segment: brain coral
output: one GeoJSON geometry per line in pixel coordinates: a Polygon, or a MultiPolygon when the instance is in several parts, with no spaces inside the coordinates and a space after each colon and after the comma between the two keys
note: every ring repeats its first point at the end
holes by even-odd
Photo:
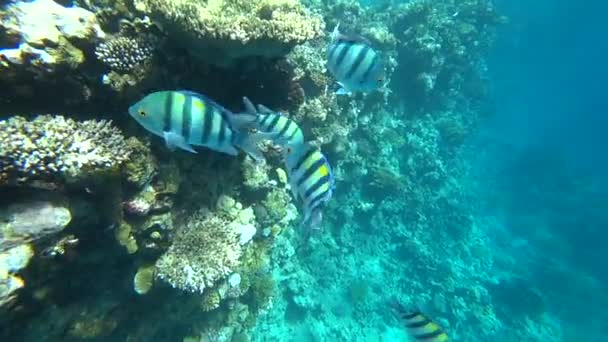
{"type": "Polygon", "coordinates": [[[15,184],[37,179],[69,182],[78,180],[86,176],[92,176],[116,170],[129,156],[129,149],[125,143],[125,139],[118,129],[112,126],[110,122],[90,120],[79,122],[61,116],[41,115],[31,121],[19,116],[14,116],[7,120],[0,120],[0,184],[15,184]]]}
{"type": "Polygon", "coordinates": [[[192,215],[176,234],[171,247],[156,261],[157,277],[164,280],[174,287],[189,291],[202,293],[205,289],[213,286],[215,282],[229,275],[240,264],[239,259],[242,253],[237,226],[230,220],[213,214],[204,209],[192,215]]]}
{"type": "Polygon", "coordinates": [[[211,0],[207,1],[189,0],[135,0],[136,9],[162,24],[169,33],[181,40],[181,44],[194,54],[211,63],[221,65],[229,65],[240,57],[255,56],[277,57],[285,55],[293,46],[323,35],[324,23],[321,17],[308,13],[298,0],[211,0]]]}

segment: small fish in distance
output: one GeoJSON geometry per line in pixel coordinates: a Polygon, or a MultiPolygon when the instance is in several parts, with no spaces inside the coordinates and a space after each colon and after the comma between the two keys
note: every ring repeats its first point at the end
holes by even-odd
{"type": "Polygon", "coordinates": [[[408,333],[414,341],[429,342],[445,342],[449,341],[449,337],[441,327],[436,323],[432,321],[424,314],[417,309],[406,309],[401,303],[396,302],[391,305],[402,321],[408,333]]]}

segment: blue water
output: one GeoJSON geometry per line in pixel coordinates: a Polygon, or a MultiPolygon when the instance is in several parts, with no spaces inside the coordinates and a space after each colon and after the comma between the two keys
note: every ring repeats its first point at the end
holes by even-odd
{"type": "Polygon", "coordinates": [[[495,115],[480,131],[481,140],[493,146],[488,154],[478,160],[488,184],[495,184],[496,195],[488,196],[487,210],[500,215],[505,234],[496,237],[506,253],[514,255],[532,284],[542,291],[550,309],[561,324],[563,341],[600,341],[605,339],[608,319],[606,312],[608,277],[604,262],[608,257],[605,247],[608,239],[605,229],[608,219],[608,180],[606,176],[608,160],[605,150],[608,139],[605,132],[608,122],[605,108],[608,103],[604,85],[608,72],[605,57],[608,47],[605,37],[606,25],[602,15],[608,8],[602,2],[544,1],[503,1],[497,3],[511,21],[500,31],[498,43],[490,60],[495,115]]]}

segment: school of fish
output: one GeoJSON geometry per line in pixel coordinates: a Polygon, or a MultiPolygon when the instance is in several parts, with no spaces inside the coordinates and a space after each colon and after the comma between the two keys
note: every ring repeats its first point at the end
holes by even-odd
{"type": "MultiPolygon", "coordinates": [[[[284,166],[287,173],[292,194],[296,201],[301,202],[303,219],[301,223],[309,229],[321,229],[323,210],[331,198],[335,187],[335,179],[329,161],[319,148],[307,142],[302,129],[292,118],[259,104],[255,106],[247,97],[243,97],[245,112],[234,113],[202,94],[186,90],[160,91],[149,94],[128,109],[129,114],[144,128],[151,133],[162,138],[170,150],[180,149],[197,154],[195,147],[200,146],[236,157],[241,150],[259,162],[263,161],[264,157],[257,144],[263,141],[270,141],[281,148],[284,166]]],[[[381,57],[366,38],[357,35],[341,33],[338,24],[333,31],[327,50],[327,70],[336,80],[340,87],[335,93],[339,95],[350,95],[357,92],[366,93],[381,89],[385,84],[384,67],[381,57]]],[[[408,310],[399,304],[392,304],[394,309],[411,338],[416,341],[437,342],[448,342],[448,336],[442,328],[417,309],[408,310]]]]}

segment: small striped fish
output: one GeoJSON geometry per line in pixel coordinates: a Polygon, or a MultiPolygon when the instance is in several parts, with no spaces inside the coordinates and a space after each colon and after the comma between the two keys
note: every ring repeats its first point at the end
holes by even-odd
{"type": "Polygon", "coordinates": [[[238,155],[237,147],[243,150],[257,160],[264,159],[255,142],[268,137],[261,134],[251,134],[241,128],[256,119],[253,115],[236,115],[203,95],[188,91],[159,91],[148,95],[129,108],[129,113],[139,124],[152,133],[163,138],[170,149],[180,148],[193,153],[197,153],[192,146],[203,146],[213,150],[232,155],[238,155]]]}
{"type": "Polygon", "coordinates": [[[368,40],[362,37],[354,35],[346,35],[339,32],[337,25],[332,34],[332,40],[328,48],[328,55],[327,68],[341,86],[342,88],[337,91],[338,94],[348,94],[352,92],[370,92],[375,90],[384,85],[384,67],[381,59],[377,52],[372,49],[368,40]]]}
{"type": "Polygon", "coordinates": [[[289,178],[292,192],[295,198],[303,201],[303,208],[304,218],[302,222],[312,228],[319,228],[322,220],[322,210],[324,206],[331,198],[334,187],[334,177],[330,166],[326,158],[319,149],[309,144],[294,146],[286,146],[283,152],[287,171],[289,178]]]}
{"type": "Polygon", "coordinates": [[[400,318],[403,322],[408,333],[415,341],[432,342],[444,342],[449,341],[449,337],[441,327],[436,323],[429,320],[427,316],[423,314],[418,310],[408,310],[396,302],[393,306],[400,318]]]}
{"type": "Polygon", "coordinates": [[[304,142],[304,136],[302,130],[294,120],[278,112],[275,112],[262,105],[258,105],[257,110],[247,97],[244,97],[243,100],[248,114],[256,115],[254,127],[259,130],[266,133],[271,133],[273,142],[283,146],[288,145],[293,146],[302,145],[304,142]]]}

